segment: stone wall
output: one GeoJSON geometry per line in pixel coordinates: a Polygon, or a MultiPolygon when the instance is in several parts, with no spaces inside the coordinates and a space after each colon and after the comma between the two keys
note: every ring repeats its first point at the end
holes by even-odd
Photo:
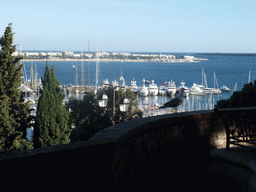
{"type": "MultiPolygon", "coordinates": [[[[86,141],[66,145],[52,146],[20,152],[16,151],[0,156],[1,164],[1,172],[4,177],[1,181],[1,186],[24,187],[22,186],[59,188],[63,187],[72,189],[80,187],[84,189],[99,188],[106,190],[119,189],[149,188],[152,190],[154,187],[158,189],[162,188],[203,188],[208,189],[217,184],[209,180],[209,168],[212,162],[210,155],[210,150],[214,148],[225,148],[226,144],[226,139],[225,128],[220,118],[212,111],[197,111],[138,119],[126,122],[104,129],[86,141]]],[[[227,113],[251,113],[255,112],[256,108],[247,108],[243,109],[224,110],[227,113]]]]}

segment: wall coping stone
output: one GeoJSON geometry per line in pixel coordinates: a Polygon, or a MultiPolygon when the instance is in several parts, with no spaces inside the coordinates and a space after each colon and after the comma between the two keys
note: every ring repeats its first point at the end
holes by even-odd
{"type": "MultiPolygon", "coordinates": [[[[199,111],[185,112],[169,114],[150,117],[132,120],[133,121],[127,121],[107,128],[99,132],[90,138],[87,142],[87,144],[93,145],[94,144],[102,143],[115,142],[122,141],[128,138],[134,134],[130,134],[139,127],[147,124],[155,122],[158,120],[184,117],[191,116],[200,116],[201,119],[202,117],[203,116],[208,115],[211,113],[216,113],[212,110],[203,110],[199,111]]],[[[237,108],[219,109],[219,111],[235,111],[252,110],[256,110],[256,107],[250,107],[246,108],[237,108]]]]}
{"type": "Polygon", "coordinates": [[[122,141],[128,138],[134,134],[130,134],[139,127],[155,122],[159,120],[165,119],[178,118],[182,117],[191,116],[203,115],[214,112],[212,111],[214,110],[204,110],[200,111],[186,112],[163,115],[156,116],[143,118],[139,119],[136,119],[129,121],[124,122],[107,128],[97,133],[93,136],[87,141],[87,144],[90,145],[101,143],[105,143],[112,142],[118,143],[118,141],[122,140],[122,141]]]}

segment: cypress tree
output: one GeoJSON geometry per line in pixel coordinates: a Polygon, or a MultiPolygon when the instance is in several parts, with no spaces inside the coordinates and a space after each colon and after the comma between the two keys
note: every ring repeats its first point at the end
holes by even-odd
{"type": "Polygon", "coordinates": [[[23,57],[19,57],[15,58],[12,54],[16,51],[16,46],[12,45],[13,41],[12,24],[9,24],[0,40],[1,49],[0,54],[0,151],[4,152],[12,150],[16,150],[33,149],[33,144],[26,139],[26,134],[24,135],[28,126],[29,108],[29,102],[24,103],[24,100],[19,88],[21,84],[22,69],[23,65],[20,65],[20,61],[23,57]]]}
{"type": "Polygon", "coordinates": [[[65,94],[61,90],[59,82],[55,76],[54,65],[50,71],[48,63],[46,61],[46,66],[44,75],[44,79],[42,79],[43,89],[39,98],[37,109],[33,138],[34,146],[35,148],[46,147],[44,146],[54,145],[67,144],[71,142],[69,138],[71,133],[71,128],[69,125],[69,113],[66,109],[62,104],[63,99],[65,98],[65,94]]]}

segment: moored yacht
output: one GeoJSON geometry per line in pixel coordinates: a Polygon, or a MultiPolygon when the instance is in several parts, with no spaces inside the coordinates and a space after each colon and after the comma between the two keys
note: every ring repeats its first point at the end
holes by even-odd
{"type": "Polygon", "coordinates": [[[135,93],[137,93],[138,89],[136,82],[135,80],[134,82],[134,77],[132,82],[131,80],[131,88],[130,86],[131,90],[132,91],[135,93]]]}
{"type": "Polygon", "coordinates": [[[193,83],[193,85],[189,90],[189,94],[192,95],[204,96],[205,95],[205,91],[204,93],[202,89],[205,87],[202,85],[198,85],[195,83],[193,83]]]}
{"type": "Polygon", "coordinates": [[[126,91],[126,86],[124,77],[122,75],[122,69],[121,72],[121,76],[119,80],[123,82],[122,83],[120,87],[122,88],[120,89],[124,89],[122,90],[126,91]]]}
{"type": "Polygon", "coordinates": [[[166,86],[160,86],[159,89],[159,95],[163,95],[161,96],[166,95],[167,91],[166,93],[166,86]]]}
{"type": "Polygon", "coordinates": [[[102,87],[104,88],[108,88],[109,87],[109,83],[108,79],[107,79],[103,81],[102,87]]]}
{"type": "Polygon", "coordinates": [[[119,88],[119,84],[115,79],[114,82],[113,80],[111,84],[113,88],[114,86],[117,91],[119,88]]]}
{"type": "Polygon", "coordinates": [[[143,84],[142,88],[139,90],[139,95],[145,97],[143,96],[148,96],[149,91],[148,93],[148,87],[145,86],[145,78],[143,78],[143,82],[142,80],[143,84]]]}
{"type": "Polygon", "coordinates": [[[185,97],[189,95],[189,90],[187,86],[185,86],[185,82],[181,82],[181,86],[180,84],[179,90],[182,88],[184,88],[184,95],[185,97]]]}
{"type": "Polygon", "coordinates": [[[168,82],[167,90],[167,94],[171,96],[173,96],[176,92],[176,88],[175,81],[174,83],[172,79],[171,82],[168,82]]]}
{"type": "Polygon", "coordinates": [[[228,92],[232,90],[228,88],[228,87],[224,85],[219,89],[223,92],[228,92]]]}
{"type": "Polygon", "coordinates": [[[154,82],[154,80],[151,81],[153,82],[149,85],[148,89],[149,91],[149,95],[156,96],[158,93],[158,87],[154,82]]]}
{"type": "Polygon", "coordinates": [[[202,91],[206,94],[217,94],[221,93],[221,91],[217,89],[213,88],[203,87],[201,87],[202,91]]]}

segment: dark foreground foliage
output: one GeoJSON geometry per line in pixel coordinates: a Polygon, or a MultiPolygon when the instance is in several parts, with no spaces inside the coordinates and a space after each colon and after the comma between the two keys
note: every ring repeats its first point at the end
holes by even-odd
{"type": "Polygon", "coordinates": [[[256,81],[255,79],[254,84],[252,83],[245,84],[241,91],[235,91],[232,96],[228,99],[226,100],[222,100],[218,101],[216,107],[219,108],[232,108],[251,107],[256,107],[256,81]]]}

